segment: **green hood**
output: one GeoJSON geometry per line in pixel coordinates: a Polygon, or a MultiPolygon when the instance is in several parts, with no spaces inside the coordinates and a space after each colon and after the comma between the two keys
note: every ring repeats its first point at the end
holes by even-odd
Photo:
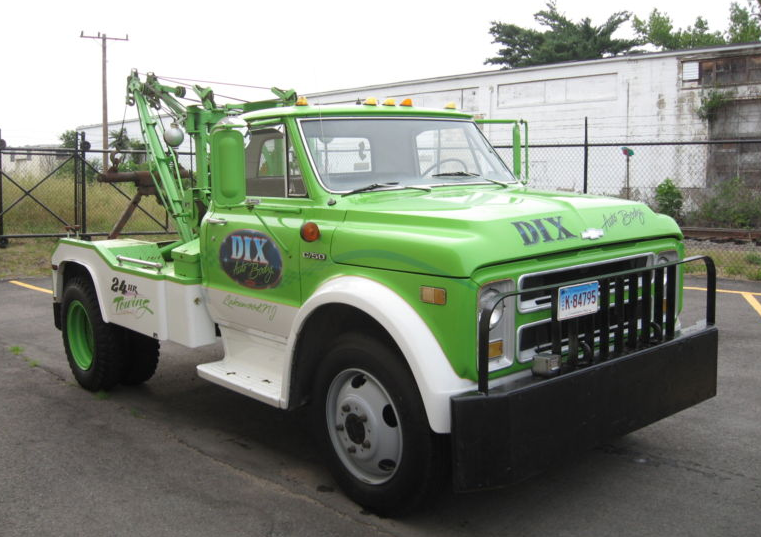
{"type": "Polygon", "coordinates": [[[613,198],[533,191],[522,187],[503,189],[499,187],[435,188],[429,193],[410,190],[375,192],[343,198],[340,203],[346,211],[344,222],[336,229],[331,246],[332,258],[338,263],[453,277],[467,277],[480,267],[558,252],[668,236],[681,238],[681,233],[675,222],[667,216],[656,214],[644,204],[613,198]]]}

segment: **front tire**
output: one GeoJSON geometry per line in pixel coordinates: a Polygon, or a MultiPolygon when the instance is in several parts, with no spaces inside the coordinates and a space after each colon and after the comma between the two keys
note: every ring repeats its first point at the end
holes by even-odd
{"type": "Polygon", "coordinates": [[[122,335],[120,327],[104,322],[102,318],[96,293],[90,280],[76,276],[67,283],[62,296],[61,318],[63,342],[71,370],[78,383],[84,388],[90,391],[108,390],[120,382],[124,369],[124,359],[121,347],[122,335]]]}
{"type": "Polygon", "coordinates": [[[315,421],[319,428],[318,436],[325,450],[332,474],[347,495],[361,505],[381,515],[397,516],[413,510],[432,495],[446,475],[445,438],[430,431],[421,398],[410,372],[399,353],[378,339],[361,334],[346,334],[339,337],[326,356],[317,377],[314,399],[315,421]]]}

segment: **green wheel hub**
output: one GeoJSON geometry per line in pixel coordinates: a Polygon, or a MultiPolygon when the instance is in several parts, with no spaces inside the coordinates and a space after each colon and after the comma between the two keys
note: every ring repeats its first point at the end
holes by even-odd
{"type": "Polygon", "coordinates": [[[79,368],[85,371],[90,369],[93,363],[94,341],[92,325],[85,307],[79,300],[75,300],[70,303],[67,313],[67,333],[70,349],[76,364],[79,368]]]}

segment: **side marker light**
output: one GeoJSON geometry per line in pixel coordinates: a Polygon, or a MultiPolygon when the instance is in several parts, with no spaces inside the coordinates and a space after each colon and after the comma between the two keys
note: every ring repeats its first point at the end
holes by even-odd
{"type": "Polygon", "coordinates": [[[425,286],[420,286],[420,298],[422,302],[437,305],[446,305],[446,290],[442,288],[438,288],[425,286]]]}

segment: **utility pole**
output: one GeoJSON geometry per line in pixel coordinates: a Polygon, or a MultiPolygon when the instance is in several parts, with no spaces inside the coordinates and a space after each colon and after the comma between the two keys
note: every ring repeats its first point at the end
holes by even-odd
{"type": "Polygon", "coordinates": [[[128,41],[128,35],[123,38],[108,37],[105,33],[98,32],[97,36],[86,36],[82,30],[80,37],[83,38],[100,39],[102,43],[102,124],[103,147],[103,165],[105,170],[107,164],[108,142],[108,124],[107,101],[107,40],[124,41],[128,41]]]}

